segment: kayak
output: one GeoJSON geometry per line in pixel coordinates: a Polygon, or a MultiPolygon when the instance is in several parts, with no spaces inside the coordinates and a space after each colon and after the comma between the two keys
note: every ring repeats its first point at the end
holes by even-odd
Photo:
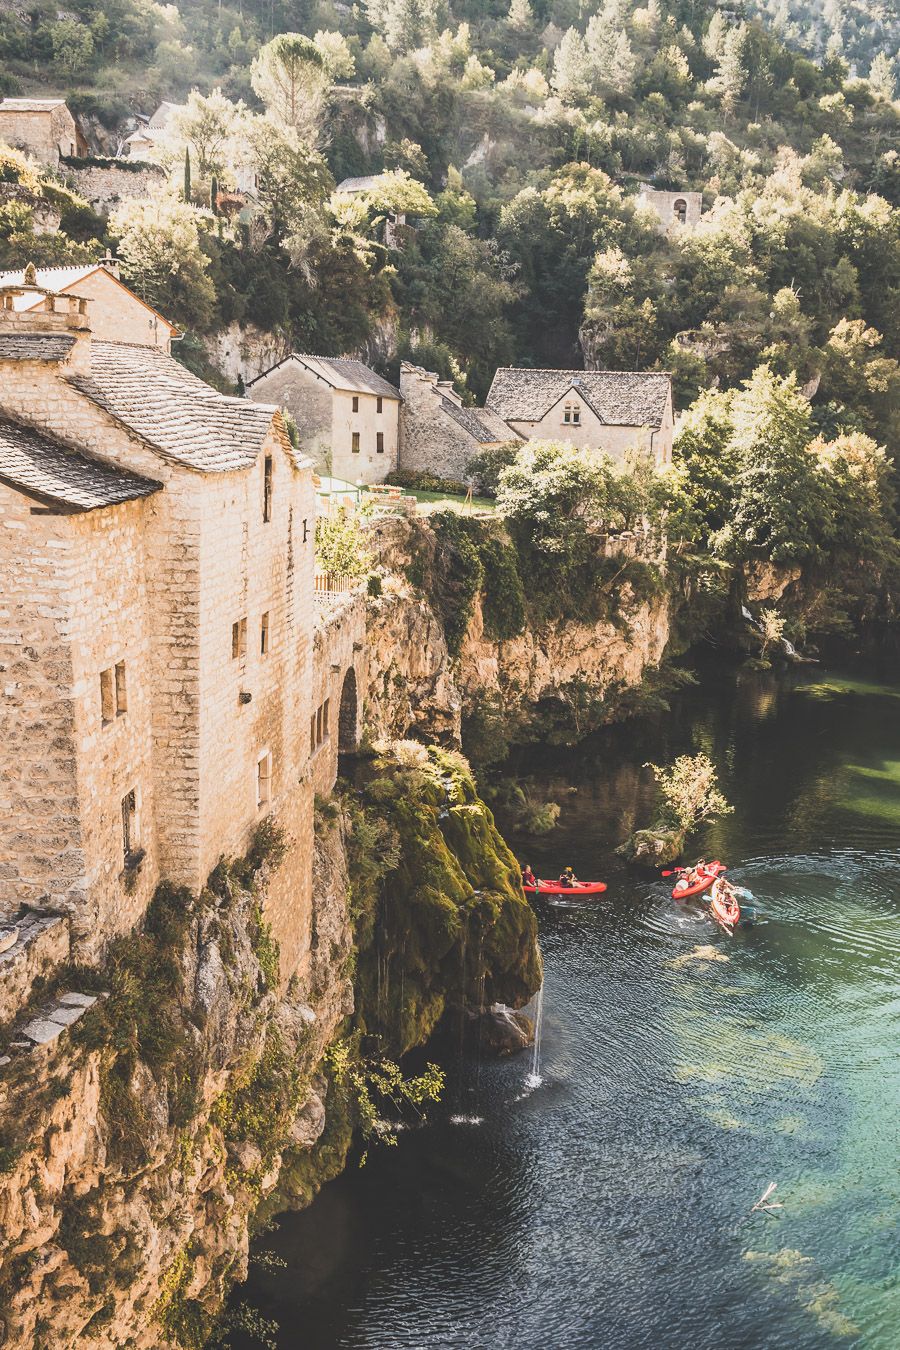
{"type": "Polygon", "coordinates": [[[726,870],[726,866],[717,860],[705,865],[699,870],[702,876],[701,880],[692,884],[687,883],[687,872],[692,869],[676,869],[685,873],[679,879],[672,891],[673,898],[680,899],[699,894],[708,889],[713,883],[719,874],[726,870]]]}
{"type": "Polygon", "coordinates": [[[741,916],[741,910],[736,896],[722,889],[717,882],[712,891],[710,908],[713,918],[722,926],[730,931],[739,923],[741,916]]]}
{"type": "Polygon", "coordinates": [[[569,886],[565,886],[556,881],[537,879],[537,886],[523,886],[525,894],[565,895],[581,895],[600,894],[607,890],[607,883],[597,882],[578,882],[569,886]]]}

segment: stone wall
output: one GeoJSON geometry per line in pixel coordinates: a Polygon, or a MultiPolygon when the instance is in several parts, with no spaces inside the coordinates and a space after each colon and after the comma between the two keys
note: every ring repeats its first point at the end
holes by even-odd
{"type": "Polygon", "coordinates": [[[325,796],[333,790],[337,776],[339,752],[351,752],[357,748],[362,725],[363,705],[367,682],[365,599],[358,591],[334,596],[317,596],[312,678],[313,697],[308,728],[310,756],[310,776],[316,792],[325,796]],[[318,710],[328,703],[327,729],[318,720],[318,710]]]}
{"type": "MultiPolygon", "coordinates": [[[[212,364],[229,380],[236,385],[240,378],[247,385],[286,357],[290,351],[290,344],[287,339],[276,333],[264,331],[252,324],[241,325],[233,322],[217,334],[204,339],[204,344],[212,364]]],[[[260,401],[278,402],[277,397],[260,401]]]]}
{"type": "Polygon", "coordinates": [[[64,171],[67,183],[96,209],[107,212],[123,201],[135,198],[147,198],[158,194],[165,183],[166,177],[162,169],[156,166],[148,164],[140,170],[89,165],[83,167],[65,166],[64,171]]]}
{"type": "Polygon", "coordinates": [[[642,184],[637,199],[638,203],[652,210],[659,217],[661,233],[665,233],[671,228],[679,228],[682,224],[692,226],[698,223],[701,217],[703,196],[701,192],[685,192],[658,190],[642,184]],[[676,206],[683,206],[685,217],[683,222],[676,213],[676,206]]]}
{"type": "Polygon", "coordinates": [[[332,471],[332,445],[333,392],[330,386],[293,360],[287,359],[259,379],[247,392],[252,401],[273,404],[288,411],[297,425],[302,452],[313,460],[319,472],[331,475],[332,471]]]}
{"type": "Polygon", "coordinates": [[[405,363],[401,368],[400,386],[404,401],[401,420],[400,466],[403,470],[421,471],[460,481],[466,481],[468,463],[482,448],[470,434],[443,410],[437,376],[422,369],[409,367],[405,363]]]}
{"type": "Polygon", "coordinates": [[[83,144],[74,119],[65,105],[61,104],[43,112],[33,111],[0,110],[0,140],[12,146],[23,150],[42,163],[53,166],[57,166],[61,154],[76,154],[83,144]]]}

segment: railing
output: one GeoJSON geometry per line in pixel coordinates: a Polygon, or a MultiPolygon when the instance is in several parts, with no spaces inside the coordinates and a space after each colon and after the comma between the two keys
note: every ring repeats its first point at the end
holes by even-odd
{"type": "Polygon", "coordinates": [[[354,588],[354,579],[348,575],[316,572],[314,579],[315,594],[340,594],[348,592],[354,588]]]}

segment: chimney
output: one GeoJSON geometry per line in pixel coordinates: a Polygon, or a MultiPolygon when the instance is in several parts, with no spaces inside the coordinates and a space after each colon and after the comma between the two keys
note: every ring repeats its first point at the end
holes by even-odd
{"type": "Polygon", "coordinates": [[[112,253],[108,253],[99,260],[99,265],[109,272],[116,280],[120,280],[120,262],[112,253]]]}
{"type": "Polygon", "coordinates": [[[27,264],[22,284],[13,283],[0,286],[0,334],[20,335],[71,334],[77,340],[65,362],[67,369],[86,373],[90,366],[90,343],[91,333],[87,299],[70,293],[58,293],[38,285],[36,270],[33,264],[27,264]]]}

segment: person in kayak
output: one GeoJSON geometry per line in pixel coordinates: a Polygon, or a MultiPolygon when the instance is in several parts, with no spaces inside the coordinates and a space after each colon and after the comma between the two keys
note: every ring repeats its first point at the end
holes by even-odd
{"type": "Polygon", "coordinates": [[[559,886],[570,887],[577,884],[577,879],[571,866],[567,866],[563,870],[559,878],[559,886]]]}
{"type": "Polygon", "coordinates": [[[526,888],[537,888],[537,880],[534,873],[529,864],[525,864],[522,870],[522,885],[526,888]]]}

